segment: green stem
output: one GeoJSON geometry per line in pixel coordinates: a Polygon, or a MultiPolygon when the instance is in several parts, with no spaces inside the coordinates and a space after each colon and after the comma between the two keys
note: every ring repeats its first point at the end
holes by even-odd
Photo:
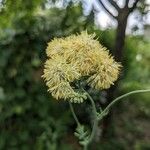
{"type": "Polygon", "coordinates": [[[84,145],[84,148],[82,149],[87,150],[88,149],[87,146],[89,145],[84,145]]]}
{"type": "Polygon", "coordinates": [[[102,118],[105,114],[106,113],[107,113],[112,106],[117,102],[123,98],[124,98],[130,95],[140,93],[150,92],[150,89],[146,89],[148,90],[138,90],[132,91],[123,95],[120,96],[115,99],[102,111],[100,115],[100,119],[102,119],[102,118]]]}
{"type": "MultiPolygon", "coordinates": [[[[77,126],[80,127],[81,125],[75,113],[72,103],[69,101],[69,105],[73,116],[75,121],[76,121],[77,126]]],[[[87,144],[86,144],[84,145],[83,146],[84,150],[87,150],[87,144]]]]}
{"type": "Polygon", "coordinates": [[[69,100],[69,105],[73,116],[77,124],[77,126],[81,126],[81,125],[76,115],[73,107],[71,102],[69,100]]]}
{"type": "Polygon", "coordinates": [[[87,95],[90,101],[91,101],[92,107],[93,111],[92,109],[94,117],[94,121],[92,131],[90,137],[88,141],[88,144],[90,144],[94,138],[96,131],[98,127],[98,121],[97,116],[97,112],[96,108],[95,103],[91,96],[86,92],[87,95]]]}
{"type": "Polygon", "coordinates": [[[82,88],[82,89],[86,94],[91,103],[92,107],[92,109],[94,117],[94,121],[91,134],[88,140],[86,146],[85,144],[84,150],[86,150],[89,144],[93,141],[96,131],[98,127],[98,123],[97,112],[95,103],[93,99],[89,94],[89,93],[82,88]]]}
{"type": "MultiPolygon", "coordinates": [[[[97,113],[96,107],[94,101],[91,96],[90,96],[88,92],[86,92],[82,87],[82,89],[87,95],[87,96],[91,103],[94,117],[94,121],[91,134],[89,138],[86,143],[87,144],[82,145],[84,146],[84,150],[87,150],[89,144],[93,141],[96,131],[98,127],[98,120],[102,119],[107,113],[112,106],[117,102],[123,98],[124,98],[130,95],[138,93],[150,92],[150,89],[146,90],[136,90],[125,94],[121,96],[120,96],[112,101],[101,113],[98,118],[97,113]]],[[[75,113],[71,102],[69,102],[69,105],[73,116],[76,122],[78,127],[82,126],[81,125],[75,113]]]]}

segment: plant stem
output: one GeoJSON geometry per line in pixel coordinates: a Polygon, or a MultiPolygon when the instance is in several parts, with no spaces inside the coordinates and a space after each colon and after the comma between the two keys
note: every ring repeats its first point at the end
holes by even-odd
{"type": "Polygon", "coordinates": [[[113,100],[101,113],[100,116],[101,120],[102,118],[105,114],[106,113],[107,113],[112,106],[117,102],[123,98],[124,98],[130,95],[140,93],[150,92],[150,89],[146,89],[148,90],[138,90],[132,91],[128,93],[122,95],[113,100]]]}
{"type": "Polygon", "coordinates": [[[84,145],[83,149],[86,150],[87,150],[87,146],[89,145],[84,145]]]}
{"type": "MultiPolygon", "coordinates": [[[[75,121],[76,121],[77,127],[80,127],[81,125],[75,113],[72,103],[69,101],[69,105],[73,116],[75,121]]],[[[86,144],[84,145],[83,146],[84,150],[87,150],[87,144],[86,144]]]]}
{"type": "Polygon", "coordinates": [[[96,131],[98,127],[98,121],[97,116],[97,112],[94,100],[92,98],[88,93],[87,91],[86,93],[87,95],[90,101],[91,101],[92,107],[93,111],[92,109],[94,117],[94,121],[92,131],[90,137],[88,141],[88,144],[90,144],[94,138],[96,131]]]}
{"type": "Polygon", "coordinates": [[[81,125],[76,115],[73,107],[71,102],[69,100],[69,105],[73,116],[77,124],[77,126],[81,126],[81,125]]]}
{"type": "Polygon", "coordinates": [[[97,112],[95,103],[93,99],[89,94],[89,93],[82,88],[82,89],[86,94],[91,103],[92,107],[92,109],[94,117],[94,121],[91,134],[88,140],[86,145],[84,146],[84,150],[86,150],[89,144],[93,141],[96,131],[98,127],[98,123],[97,112]]]}
{"type": "MultiPolygon", "coordinates": [[[[97,113],[96,107],[94,101],[91,96],[90,96],[88,92],[86,92],[82,87],[82,89],[86,94],[91,103],[92,107],[92,109],[94,117],[94,121],[91,134],[88,140],[87,140],[86,144],[82,145],[84,146],[84,150],[87,150],[89,144],[93,141],[96,131],[98,127],[98,121],[104,117],[112,106],[117,102],[123,98],[127,97],[128,96],[133,94],[140,93],[150,92],[150,89],[144,90],[137,90],[130,92],[118,97],[111,102],[100,114],[98,118],[97,113]]],[[[78,127],[82,126],[81,125],[74,111],[74,109],[71,102],[69,100],[69,105],[73,116],[76,122],[78,127]]]]}

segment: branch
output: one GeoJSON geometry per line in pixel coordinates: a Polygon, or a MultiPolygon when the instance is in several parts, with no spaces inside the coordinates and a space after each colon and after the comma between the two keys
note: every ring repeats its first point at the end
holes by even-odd
{"type": "Polygon", "coordinates": [[[84,90],[87,94],[87,98],[88,97],[91,102],[93,111],[94,119],[94,121],[91,135],[88,141],[88,143],[91,143],[94,138],[96,131],[98,127],[98,122],[97,113],[96,106],[93,99],[89,94],[88,94],[89,93],[84,90]]]}
{"type": "Polygon", "coordinates": [[[140,0],[135,0],[135,2],[134,2],[132,7],[130,8],[129,9],[130,13],[136,8],[137,4],[139,1],[140,0]]]}
{"type": "Polygon", "coordinates": [[[106,8],[106,7],[102,1],[103,0],[98,0],[99,2],[105,10],[109,15],[116,19],[118,17],[114,15],[106,8]]]}
{"type": "Polygon", "coordinates": [[[99,117],[101,120],[104,115],[105,117],[105,114],[107,114],[111,107],[117,102],[121,100],[121,99],[133,94],[139,93],[143,93],[150,92],[150,89],[146,89],[148,90],[138,90],[132,91],[123,95],[118,97],[111,102],[101,113],[99,117]]]}
{"type": "Polygon", "coordinates": [[[82,89],[86,94],[91,103],[92,107],[93,114],[94,120],[91,134],[87,142],[87,145],[89,145],[93,140],[97,130],[98,126],[97,110],[96,107],[95,103],[93,99],[89,94],[90,93],[86,92],[82,87],[82,89]]]}
{"type": "Polygon", "coordinates": [[[126,0],[125,3],[125,7],[128,8],[129,0],[126,0]]]}
{"type": "Polygon", "coordinates": [[[73,116],[76,122],[78,127],[81,126],[81,125],[76,115],[73,107],[71,102],[69,100],[69,105],[73,116]]]}
{"type": "Polygon", "coordinates": [[[108,0],[111,5],[114,6],[114,9],[115,7],[118,12],[120,10],[120,8],[114,0],[108,0]]]}

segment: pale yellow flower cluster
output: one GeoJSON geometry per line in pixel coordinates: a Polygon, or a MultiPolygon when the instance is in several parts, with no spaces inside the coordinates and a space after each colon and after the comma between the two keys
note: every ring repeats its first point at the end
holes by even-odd
{"type": "Polygon", "coordinates": [[[118,77],[120,66],[117,62],[115,62],[112,56],[108,52],[98,41],[94,39],[95,35],[90,35],[83,31],[80,35],[72,35],[65,38],[57,38],[50,42],[48,44],[46,51],[48,58],[45,64],[44,74],[43,77],[46,81],[48,89],[54,98],[59,99],[67,99],[73,102],[82,102],[87,96],[83,93],[77,92],[71,85],[72,82],[79,79],[84,76],[88,77],[87,82],[92,88],[99,89],[105,89],[109,88],[118,77]]]}

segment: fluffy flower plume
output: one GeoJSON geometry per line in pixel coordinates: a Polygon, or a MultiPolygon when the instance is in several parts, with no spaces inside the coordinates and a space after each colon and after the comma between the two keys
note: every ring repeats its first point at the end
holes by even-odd
{"type": "Polygon", "coordinates": [[[84,99],[86,99],[86,94],[82,93],[75,89],[72,85],[73,82],[81,79],[81,77],[88,77],[86,81],[92,88],[99,89],[106,89],[110,87],[118,77],[119,72],[120,68],[120,64],[114,61],[113,57],[109,53],[106,48],[101,45],[98,41],[94,39],[95,35],[94,34],[90,35],[83,31],[80,35],[72,35],[65,38],[55,38],[53,41],[49,42],[46,51],[48,58],[45,64],[44,74],[43,77],[45,80],[48,87],[48,91],[57,99],[67,99],[73,102],[83,102],[84,99]]]}

